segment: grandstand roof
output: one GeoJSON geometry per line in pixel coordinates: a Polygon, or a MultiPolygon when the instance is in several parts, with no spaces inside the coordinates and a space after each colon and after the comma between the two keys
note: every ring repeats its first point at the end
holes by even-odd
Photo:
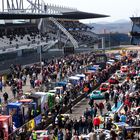
{"type": "Polygon", "coordinates": [[[98,14],[94,13],[91,13],[79,11],[74,11],[76,12],[67,12],[62,14],[64,15],[61,15],[65,18],[70,19],[86,19],[93,18],[97,18],[110,17],[107,15],[98,14]]]}
{"type": "Polygon", "coordinates": [[[71,19],[86,19],[93,18],[97,18],[110,17],[107,15],[105,15],[92,13],[77,11],[73,12],[67,12],[57,15],[53,14],[55,15],[51,14],[42,14],[26,13],[11,13],[1,12],[0,15],[0,19],[36,19],[43,18],[52,17],[56,18],[71,19]]]}
{"type": "Polygon", "coordinates": [[[130,19],[134,22],[140,22],[140,17],[130,17],[130,19]]]}

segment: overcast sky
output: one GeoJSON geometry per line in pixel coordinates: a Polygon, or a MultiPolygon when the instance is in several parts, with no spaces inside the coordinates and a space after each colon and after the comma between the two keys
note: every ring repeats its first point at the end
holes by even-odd
{"type": "Polygon", "coordinates": [[[87,22],[92,22],[105,21],[106,22],[110,21],[114,21],[122,19],[126,19],[129,20],[129,16],[130,17],[134,15],[135,16],[140,16],[140,0],[43,0],[47,3],[50,3],[55,4],[67,6],[77,8],[79,10],[89,12],[103,14],[109,15],[112,17],[99,19],[97,20],[94,19],[90,20],[85,21],[87,22]]]}

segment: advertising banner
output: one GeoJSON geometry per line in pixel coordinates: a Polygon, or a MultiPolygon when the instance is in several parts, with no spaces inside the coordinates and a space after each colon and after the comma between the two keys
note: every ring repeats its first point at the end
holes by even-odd
{"type": "Polygon", "coordinates": [[[34,118],[35,124],[36,126],[41,123],[42,116],[40,115],[34,118]]]}

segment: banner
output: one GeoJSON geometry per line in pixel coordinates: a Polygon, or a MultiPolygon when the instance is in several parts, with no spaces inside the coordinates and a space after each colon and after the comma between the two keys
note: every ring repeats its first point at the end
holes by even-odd
{"type": "Polygon", "coordinates": [[[35,122],[33,118],[32,120],[30,120],[27,124],[27,130],[30,131],[34,129],[35,127],[35,122]]]}
{"type": "Polygon", "coordinates": [[[34,118],[35,124],[36,125],[40,124],[41,122],[42,116],[40,115],[34,118]]]}

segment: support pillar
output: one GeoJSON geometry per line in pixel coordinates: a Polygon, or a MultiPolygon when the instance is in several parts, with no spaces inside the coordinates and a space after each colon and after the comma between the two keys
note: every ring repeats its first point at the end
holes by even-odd
{"type": "Polygon", "coordinates": [[[42,52],[42,46],[38,46],[37,49],[37,54],[43,53],[42,52]]]}
{"type": "Polygon", "coordinates": [[[17,55],[18,57],[22,56],[22,49],[17,51],[17,55]]]}

